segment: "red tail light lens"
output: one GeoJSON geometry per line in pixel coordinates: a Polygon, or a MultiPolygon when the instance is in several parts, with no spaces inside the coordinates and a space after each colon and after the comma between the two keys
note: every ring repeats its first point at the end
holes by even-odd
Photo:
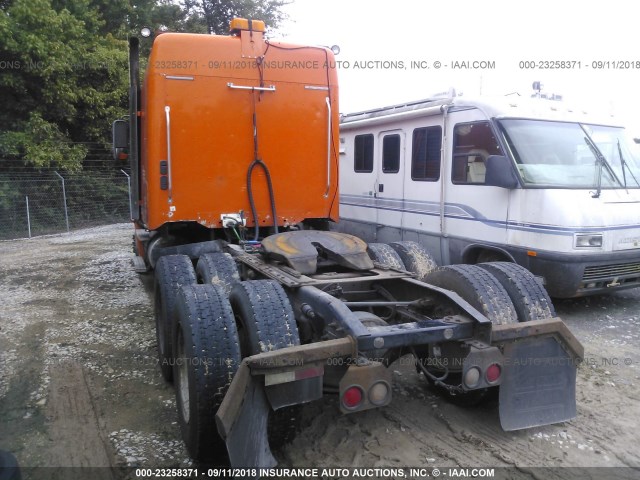
{"type": "Polygon", "coordinates": [[[345,390],[342,396],[342,402],[345,407],[349,409],[354,409],[358,407],[362,403],[363,399],[363,390],[358,386],[351,386],[345,390]]]}
{"type": "Polygon", "coordinates": [[[495,383],[500,378],[501,374],[501,366],[498,364],[494,363],[487,368],[486,373],[486,378],[488,383],[495,383]]]}

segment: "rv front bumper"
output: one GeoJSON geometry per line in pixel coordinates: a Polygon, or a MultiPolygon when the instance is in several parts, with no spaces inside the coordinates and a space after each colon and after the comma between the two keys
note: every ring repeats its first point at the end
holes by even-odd
{"type": "Polygon", "coordinates": [[[527,257],[527,266],[532,272],[545,278],[545,286],[551,296],[558,298],[570,298],[602,293],[608,293],[612,291],[640,286],[640,250],[635,250],[583,255],[579,255],[545,252],[538,252],[536,257],[527,257]]]}

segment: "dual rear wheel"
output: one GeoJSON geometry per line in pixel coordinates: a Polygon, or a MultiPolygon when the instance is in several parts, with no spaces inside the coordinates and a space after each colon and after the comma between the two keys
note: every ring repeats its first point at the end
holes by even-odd
{"type": "Polygon", "coordinates": [[[175,362],[174,345],[174,328],[177,322],[177,299],[180,289],[184,286],[200,284],[209,284],[219,286],[225,294],[229,293],[233,284],[240,281],[235,263],[229,254],[219,252],[204,254],[199,260],[195,269],[191,260],[187,255],[169,255],[163,256],[158,260],[155,268],[154,287],[154,312],[160,369],[164,379],[170,383],[173,379],[173,366],[175,362]]]}
{"type": "MultiPolygon", "coordinates": [[[[510,324],[521,322],[541,320],[554,317],[555,311],[548,294],[544,288],[530,272],[523,267],[513,263],[503,262],[494,262],[475,265],[453,265],[439,268],[427,275],[424,282],[450,290],[456,293],[473,307],[482,313],[494,324],[510,324]]],[[[477,404],[486,398],[491,389],[472,390],[465,393],[458,392],[452,395],[452,389],[440,386],[439,390],[456,403],[466,405],[477,404]]],[[[442,381],[449,387],[461,384],[461,371],[431,368],[425,375],[431,384],[435,383],[430,376],[440,377],[446,373],[446,378],[442,381]]],[[[442,343],[440,347],[440,355],[446,357],[450,360],[458,355],[466,355],[461,352],[457,343],[442,343]]],[[[438,365],[432,348],[424,348],[418,355],[418,361],[423,365],[438,365]]],[[[442,314],[459,314],[457,307],[445,308],[442,314]]],[[[454,364],[460,365],[463,357],[459,357],[454,364]]],[[[450,365],[455,362],[447,361],[450,365]]]]}
{"type": "MultiPolygon", "coordinates": [[[[227,253],[210,253],[202,256],[194,269],[191,260],[185,255],[163,256],[156,265],[155,294],[156,329],[161,370],[164,378],[175,383],[180,427],[190,455],[199,462],[226,463],[226,447],[216,432],[215,415],[243,357],[250,355],[301,344],[292,308],[281,284],[271,280],[240,281],[234,261],[227,253]]],[[[389,268],[412,271],[419,280],[454,291],[497,325],[555,317],[555,311],[546,291],[526,269],[513,263],[498,262],[475,265],[455,265],[438,268],[430,255],[416,242],[396,242],[390,245],[369,244],[369,255],[377,262],[389,268]]],[[[281,444],[289,440],[296,428],[297,408],[283,408],[270,415],[270,439],[273,444],[281,444]],[[276,439],[272,432],[279,432],[280,437],[276,439]]],[[[483,398],[487,391],[475,391],[467,396],[457,396],[463,403],[473,403],[483,398]]],[[[451,372],[447,382],[459,383],[459,372],[451,372]]],[[[429,357],[433,353],[425,350],[422,355],[429,357]]]]}
{"type": "MultiPolygon", "coordinates": [[[[369,256],[376,262],[384,267],[409,271],[415,274],[416,278],[430,284],[455,292],[464,300],[487,317],[494,324],[511,324],[519,322],[540,320],[556,316],[554,307],[545,289],[530,272],[523,267],[509,262],[491,262],[474,265],[452,265],[439,268],[431,255],[418,242],[408,241],[386,243],[369,243],[368,248],[369,256]]],[[[447,376],[443,382],[451,388],[461,384],[461,371],[451,371],[444,368],[433,368],[439,363],[432,347],[424,347],[415,349],[418,363],[431,366],[425,374],[432,385],[437,385],[433,378],[447,376]]],[[[453,393],[454,389],[438,387],[443,392],[456,403],[468,405],[477,403],[484,399],[489,393],[488,389],[453,393]]],[[[467,354],[461,350],[458,342],[440,344],[438,355],[448,361],[453,359],[460,360],[467,354]]],[[[438,314],[442,316],[461,313],[457,305],[444,302],[439,308],[438,314]]]]}
{"type": "MultiPolygon", "coordinates": [[[[183,438],[191,457],[201,462],[224,464],[228,461],[224,443],[217,433],[215,416],[243,357],[301,344],[292,308],[281,284],[271,280],[258,280],[241,282],[233,258],[226,253],[212,253],[201,256],[195,270],[188,256],[180,255],[162,257],[158,263],[156,275],[158,307],[156,313],[158,348],[161,364],[170,366],[170,374],[163,373],[165,380],[173,379],[176,392],[178,416],[183,438]]],[[[269,420],[270,443],[279,445],[288,441],[296,430],[297,407],[287,407],[271,413],[269,420]]]]}

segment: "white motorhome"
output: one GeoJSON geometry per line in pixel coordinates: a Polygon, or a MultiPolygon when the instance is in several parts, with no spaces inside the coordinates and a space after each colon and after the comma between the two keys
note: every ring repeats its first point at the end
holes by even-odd
{"type": "Polygon", "coordinates": [[[372,243],[414,239],[424,245],[441,265],[505,260],[515,262],[543,277],[551,296],[565,298],[640,286],[640,155],[633,141],[610,115],[602,118],[565,107],[562,102],[516,97],[475,100],[456,96],[426,100],[342,116],[340,139],[340,197],[341,225],[337,228],[357,235],[372,243]]]}

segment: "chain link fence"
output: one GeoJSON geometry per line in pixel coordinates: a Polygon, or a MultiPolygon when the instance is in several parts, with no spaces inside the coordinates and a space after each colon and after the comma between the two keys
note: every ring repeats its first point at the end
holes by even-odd
{"type": "Polygon", "coordinates": [[[0,240],[30,237],[40,235],[63,232],[81,228],[130,220],[129,201],[129,177],[125,171],[112,168],[93,168],[76,173],[53,170],[30,171],[26,170],[8,171],[0,171],[0,240]]]}

